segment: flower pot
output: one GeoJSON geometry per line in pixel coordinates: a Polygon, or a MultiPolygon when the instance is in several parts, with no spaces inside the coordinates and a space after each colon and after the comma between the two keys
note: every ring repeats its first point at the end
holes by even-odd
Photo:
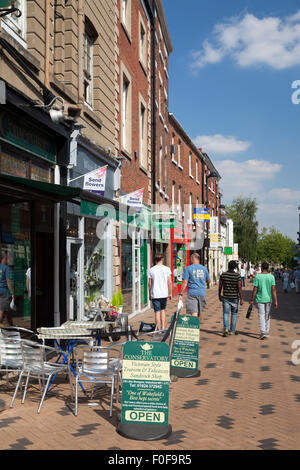
{"type": "Polygon", "coordinates": [[[123,305],[121,306],[119,306],[118,309],[117,308],[119,314],[122,314],[123,310],[123,305]]]}

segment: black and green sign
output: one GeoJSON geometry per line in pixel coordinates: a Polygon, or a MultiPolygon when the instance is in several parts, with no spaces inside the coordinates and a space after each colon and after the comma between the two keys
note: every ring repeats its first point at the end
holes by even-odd
{"type": "Polygon", "coordinates": [[[173,347],[171,361],[171,373],[180,376],[192,376],[198,373],[199,342],[200,332],[199,318],[189,315],[179,315],[173,347]]]}
{"type": "Polygon", "coordinates": [[[32,128],[25,120],[14,114],[9,113],[5,111],[0,111],[0,140],[7,142],[21,149],[29,152],[48,161],[54,165],[56,162],[56,153],[57,153],[55,140],[49,135],[36,128],[32,128]]]}
{"type": "Polygon", "coordinates": [[[169,346],[165,343],[143,342],[127,342],[124,346],[123,352],[122,383],[122,410],[121,419],[122,423],[128,423],[156,425],[168,425],[169,413],[169,392],[170,370],[170,353],[169,346]]]}

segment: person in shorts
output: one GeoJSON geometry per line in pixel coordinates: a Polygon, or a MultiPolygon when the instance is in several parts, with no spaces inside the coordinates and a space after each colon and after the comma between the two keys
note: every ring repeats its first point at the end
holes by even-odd
{"type": "Polygon", "coordinates": [[[166,311],[165,313],[168,297],[170,301],[172,297],[172,281],[171,272],[170,268],[164,265],[164,254],[157,254],[155,257],[155,265],[150,269],[148,279],[149,294],[149,298],[152,302],[155,314],[155,321],[157,325],[157,330],[165,330],[166,324],[166,311]]]}
{"type": "Polygon", "coordinates": [[[1,256],[0,271],[0,326],[3,322],[6,315],[8,322],[10,326],[13,326],[12,313],[10,308],[10,304],[11,300],[9,295],[11,294],[14,301],[15,297],[13,293],[13,289],[12,276],[11,271],[7,264],[7,255],[4,251],[1,256]]]}
{"type": "Polygon", "coordinates": [[[181,288],[180,297],[181,301],[183,293],[188,286],[188,291],[186,299],[186,313],[194,316],[198,316],[201,321],[201,314],[206,305],[206,287],[210,282],[210,277],[207,268],[200,264],[200,255],[197,253],[193,253],[191,257],[191,265],[186,267],[183,274],[183,280],[181,288]]]}

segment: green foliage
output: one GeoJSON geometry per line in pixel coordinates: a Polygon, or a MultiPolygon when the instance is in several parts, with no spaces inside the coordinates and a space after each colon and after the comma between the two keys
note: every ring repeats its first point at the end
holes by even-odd
{"type": "Polygon", "coordinates": [[[272,227],[268,230],[264,227],[259,235],[257,247],[257,260],[261,261],[265,260],[271,263],[278,264],[282,264],[287,267],[292,267],[296,264],[294,261],[294,252],[295,242],[288,237],[284,235],[277,231],[275,227],[272,227]]]}
{"type": "Polygon", "coordinates": [[[112,306],[116,307],[120,306],[118,304],[118,300],[117,293],[113,293],[112,300],[111,302],[112,306]]]}
{"type": "Polygon", "coordinates": [[[121,290],[119,290],[117,294],[118,302],[118,306],[123,306],[123,295],[121,290]]]}
{"type": "Polygon", "coordinates": [[[233,200],[232,204],[226,208],[229,216],[234,221],[234,241],[239,244],[239,255],[244,262],[249,261],[254,262],[257,258],[256,254],[258,237],[258,223],[256,219],[257,205],[256,199],[244,198],[240,196],[233,200]]]}
{"type": "Polygon", "coordinates": [[[113,306],[117,308],[123,305],[123,295],[121,290],[117,291],[119,292],[113,294],[112,298],[112,302],[111,302],[113,306]]]}

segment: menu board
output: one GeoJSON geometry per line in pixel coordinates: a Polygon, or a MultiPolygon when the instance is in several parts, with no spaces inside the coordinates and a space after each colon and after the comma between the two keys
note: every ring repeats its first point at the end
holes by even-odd
{"type": "Polygon", "coordinates": [[[123,352],[122,385],[122,410],[121,419],[122,423],[131,423],[164,425],[168,425],[169,413],[169,393],[170,371],[170,351],[169,346],[165,343],[143,342],[127,342],[124,346],[123,352]]]}
{"type": "Polygon", "coordinates": [[[199,318],[189,315],[179,315],[173,347],[171,361],[172,373],[177,370],[183,370],[190,371],[191,373],[199,371],[198,370],[199,344],[200,330],[199,318]]]}

